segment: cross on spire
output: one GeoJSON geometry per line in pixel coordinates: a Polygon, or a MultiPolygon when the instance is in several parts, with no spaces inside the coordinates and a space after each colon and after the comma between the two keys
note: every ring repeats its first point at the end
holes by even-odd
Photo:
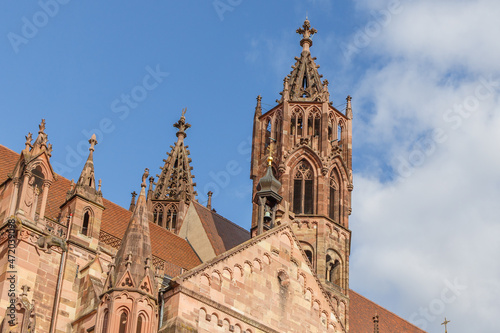
{"type": "Polygon", "coordinates": [[[177,136],[183,136],[184,139],[186,137],[185,130],[186,130],[191,127],[191,125],[185,121],[185,113],[187,112],[187,108],[182,109],[182,113],[181,117],[178,122],[172,125],[180,130],[177,132],[177,136]]]}
{"type": "Polygon", "coordinates": [[[312,46],[312,40],[309,38],[314,35],[318,31],[314,28],[311,28],[310,21],[306,18],[302,27],[297,29],[296,32],[299,34],[303,35],[303,37],[301,41],[300,40],[300,44],[303,48],[303,52],[305,51],[309,52],[309,47],[312,46]]]}
{"type": "Polygon", "coordinates": [[[443,323],[440,324],[445,326],[445,333],[447,333],[447,324],[451,322],[447,320],[445,316],[445,319],[443,323]]]}

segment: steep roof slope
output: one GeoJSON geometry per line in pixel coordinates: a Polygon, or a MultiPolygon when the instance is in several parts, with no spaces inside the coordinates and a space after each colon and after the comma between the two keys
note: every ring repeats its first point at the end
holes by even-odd
{"type": "Polygon", "coordinates": [[[349,291],[350,303],[349,323],[350,333],[367,333],[375,331],[374,330],[373,318],[377,313],[379,317],[379,332],[386,332],[409,333],[426,333],[424,331],[398,316],[364,297],[352,290],[349,291]]]}
{"type": "Polygon", "coordinates": [[[237,225],[213,211],[194,201],[195,208],[199,216],[208,237],[217,256],[218,255],[250,239],[250,232],[237,225]]]}
{"type": "MultiPolygon", "coordinates": [[[[188,242],[167,230],[158,226],[153,223],[150,223],[152,250],[154,256],[166,262],[166,271],[168,275],[174,276],[180,274],[180,268],[185,270],[190,269],[200,264],[200,260],[188,242]]],[[[125,232],[132,213],[120,206],[106,199],[103,199],[104,210],[101,225],[101,232],[107,233],[117,240],[115,247],[119,246],[119,240],[121,240],[125,232]]],[[[45,216],[55,220],[59,220],[60,206],[65,202],[66,194],[70,187],[70,181],[59,175],[57,179],[50,187],[45,216]]],[[[7,179],[7,174],[12,171],[20,155],[0,144],[0,185],[7,179]]]]}

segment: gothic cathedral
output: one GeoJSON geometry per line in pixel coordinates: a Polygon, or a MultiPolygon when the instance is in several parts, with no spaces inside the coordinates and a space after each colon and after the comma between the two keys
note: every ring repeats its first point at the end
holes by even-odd
{"type": "Polygon", "coordinates": [[[398,332],[419,333],[423,331],[349,288],[349,260],[351,244],[349,217],[351,212],[352,172],[352,117],[351,97],[347,95],[345,108],[337,109],[330,100],[327,80],[323,80],[310,50],[313,44],[311,37],[317,32],[307,19],[299,30],[302,51],[289,75],[285,77],[281,94],[276,106],[263,113],[259,95],[254,114],[250,177],[253,181],[251,230],[246,230],[223,217],[211,207],[211,192],[206,206],[198,202],[186,138],[191,125],[187,123],[184,109],[180,118],[174,125],[177,139],[164,160],[159,174],[150,176],[147,167],[143,173],[139,195],[134,191],[128,210],[104,198],[106,187],[95,177],[104,166],[94,165],[94,155],[99,153],[95,135],[90,138],[88,158],[76,183],[54,173],[50,162],[52,151],[43,119],[34,142],[31,132],[26,137],[25,147],[19,154],[0,144],[0,332],[37,333],[181,333],[196,332],[275,333],[288,332],[335,333],[398,332]]]}

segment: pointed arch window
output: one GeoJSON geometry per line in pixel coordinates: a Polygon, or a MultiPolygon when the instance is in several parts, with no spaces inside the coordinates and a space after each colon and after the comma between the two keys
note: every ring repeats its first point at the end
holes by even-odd
{"type": "Polygon", "coordinates": [[[141,315],[140,314],[137,320],[137,328],[136,333],[142,333],[143,323],[143,316],[141,315]]]}
{"type": "Polygon", "coordinates": [[[163,206],[159,204],[157,205],[156,205],[153,211],[153,217],[154,223],[162,227],[163,227],[163,206]]]}
{"type": "Polygon", "coordinates": [[[312,265],[314,266],[314,250],[312,246],[308,243],[304,242],[300,242],[306,256],[311,264],[312,265]]]}
{"type": "Polygon", "coordinates": [[[281,116],[278,114],[276,117],[274,124],[274,130],[273,139],[275,140],[275,144],[276,143],[280,142],[281,132],[281,116]]]}
{"type": "Polygon", "coordinates": [[[290,133],[293,135],[302,136],[303,132],[303,116],[301,111],[299,110],[295,110],[292,115],[291,122],[291,126],[290,133]]]}
{"type": "Polygon", "coordinates": [[[337,127],[337,138],[340,144],[342,143],[342,133],[343,131],[342,126],[340,123],[337,127]]]}
{"type": "Polygon", "coordinates": [[[270,118],[269,117],[266,121],[266,129],[264,133],[265,137],[264,136],[265,147],[268,147],[270,143],[270,141],[272,130],[272,119],[270,118]]]}
{"type": "Polygon", "coordinates": [[[309,115],[308,122],[308,135],[311,136],[319,136],[320,134],[320,112],[316,110],[315,111],[310,113],[309,115]]]}
{"type": "Polygon", "coordinates": [[[313,214],[314,208],[313,210],[314,197],[313,190],[314,186],[313,182],[313,174],[312,170],[310,166],[306,161],[301,161],[298,165],[295,170],[294,176],[293,191],[293,209],[295,213],[302,214],[313,214]]]}
{"type": "Polygon", "coordinates": [[[172,205],[168,208],[167,213],[167,217],[166,228],[169,230],[175,231],[177,226],[176,227],[177,219],[177,210],[176,206],[172,205]]]}
{"type": "Polygon", "coordinates": [[[328,141],[332,142],[334,139],[333,140],[334,122],[334,117],[332,113],[330,113],[328,123],[328,141]]]}
{"type": "Polygon", "coordinates": [[[88,210],[84,213],[83,220],[82,229],[81,234],[85,236],[88,236],[89,232],[90,218],[90,213],[88,210]]]}
{"type": "MultiPolygon", "coordinates": [[[[338,200],[337,196],[337,192],[338,186],[334,178],[333,171],[330,177],[329,198],[329,217],[333,220],[335,220],[335,207],[338,200]]],[[[337,221],[335,222],[339,222],[341,221],[337,221]]]]}
{"type": "Polygon", "coordinates": [[[327,251],[331,253],[326,254],[326,280],[340,287],[341,287],[341,264],[336,254],[334,254],[332,250],[327,251]]]}
{"type": "Polygon", "coordinates": [[[108,329],[109,313],[110,312],[106,310],[104,314],[102,326],[102,333],[107,333],[108,329]]]}
{"type": "Polygon", "coordinates": [[[119,333],[125,333],[127,332],[128,316],[128,315],[124,310],[120,316],[119,329],[119,333]]]}

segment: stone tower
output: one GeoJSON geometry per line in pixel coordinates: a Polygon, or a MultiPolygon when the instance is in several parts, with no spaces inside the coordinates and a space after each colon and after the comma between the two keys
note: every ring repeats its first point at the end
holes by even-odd
{"type": "Polygon", "coordinates": [[[349,261],[351,232],[348,223],[351,210],[352,172],[352,112],[350,95],[346,100],[345,112],[333,107],[329,97],[328,84],[318,72],[319,65],[315,65],[316,58],[311,56],[310,49],[313,43],[311,37],[317,32],[306,18],[302,27],[296,31],[303,36],[300,42],[302,52],[292,67],[292,71],[284,80],[284,87],[277,105],[263,114],[261,106],[261,96],[258,97],[254,120],[251,173],[253,184],[253,200],[252,237],[258,233],[259,207],[256,199],[259,189],[259,180],[267,173],[266,161],[268,148],[272,143],[275,147],[274,158],[270,167],[274,175],[282,185],[278,194],[283,198],[276,216],[277,225],[282,220],[291,219],[292,227],[317,275],[338,307],[338,312],[348,330],[349,284],[349,261]]]}

